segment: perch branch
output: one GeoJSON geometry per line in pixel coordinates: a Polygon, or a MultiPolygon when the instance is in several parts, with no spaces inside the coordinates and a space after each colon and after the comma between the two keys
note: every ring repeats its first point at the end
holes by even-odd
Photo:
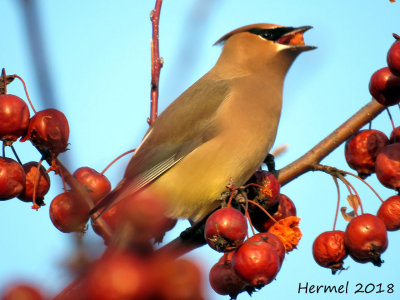
{"type": "Polygon", "coordinates": [[[151,55],[151,99],[150,118],[147,120],[150,126],[156,120],[158,113],[158,107],[159,85],[159,78],[161,69],[163,65],[163,60],[159,54],[159,22],[162,0],[157,0],[155,5],[155,9],[151,11],[150,17],[152,25],[151,55]]]}

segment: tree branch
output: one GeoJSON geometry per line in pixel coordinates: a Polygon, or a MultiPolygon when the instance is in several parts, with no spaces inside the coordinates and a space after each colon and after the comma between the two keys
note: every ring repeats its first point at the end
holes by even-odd
{"type": "Polygon", "coordinates": [[[345,122],[309,151],[301,157],[285,167],[278,171],[278,180],[282,186],[286,184],[301,175],[313,169],[313,166],[317,164],[345,141],[352,135],[382,112],[386,107],[380,104],[372,98],[372,101],[363,107],[345,122]]]}
{"type": "Polygon", "coordinates": [[[159,84],[159,78],[161,69],[163,65],[163,60],[159,54],[159,22],[162,0],[157,0],[155,5],[155,9],[151,11],[150,17],[152,24],[151,56],[151,100],[150,117],[148,120],[149,126],[156,120],[158,113],[158,106],[159,84]]]}

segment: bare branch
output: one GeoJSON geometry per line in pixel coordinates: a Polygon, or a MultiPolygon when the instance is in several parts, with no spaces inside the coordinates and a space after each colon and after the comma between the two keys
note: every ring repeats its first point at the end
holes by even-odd
{"type": "Polygon", "coordinates": [[[328,155],[345,141],[353,134],[374,118],[386,108],[373,99],[373,100],[363,107],[356,113],[340,126],[304,155],[287,166],[278,171],[278,180],[282,186],[286,184],[301,175],[313,169],[313,165],[320,163],[322,159],[328,155]]]}
{"type": "Polygon", "coordinates": [[[158,113],[158,107],[159,85],[159,78],[161,69],[163,64],[163,60],[159,54],[159,22],[162,0],[157,0],[155,5],[155,9],[151,11],[150,17],[152,24],[151,56],[151,100],[150,117],[148,120],[149,126],[156,120],[158,113]]]}

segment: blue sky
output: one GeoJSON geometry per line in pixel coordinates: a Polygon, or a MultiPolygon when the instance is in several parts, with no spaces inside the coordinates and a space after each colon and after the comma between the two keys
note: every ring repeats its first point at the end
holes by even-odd
{"type": "MultiPolygon", "coordinates": [[[[277,159],[277,168],[283,167],[304,153],[369,101],[368,82],[373,72],[386,65],[386,53],[393,41],[392,32],[400,32],[400,3],[391,3],[387,0],[354,1],[280,0],[224,1],[206,0],[172,1],[164,0],[160,24],[160,50],[165,62],[161,72],[160,91],[160,111],[197,79],[212,67],[221,50],[211,45],[224,34],[243,25],[262,22],[292,26],[311,25],[315,28],[305,34],[306,43],[317,46],[317,50],[302,54],[291,68],[285,82],[283,112],[275,145],[289,144],[289,150],[277,159]]],[[[150,53],[151,24],[148,17],[155,1],[113,1],[97,0],[75,1],[52,1],[38,0],[37,4],[44,41],[44,54],[47,58],[55,100],[53,106],[63,111],[69,119],[71,131],[69,153],[61,158],[67,160],[72,171],[81,166],[90,166],[100,171],[117,155],[138,145],[147,127],[146,120],[149,113],[150,53]]],[[[349,281],[351,292],[335,296],[342,299],[398,299],[400,294],[399,265],[400,232],[389,233],[389,247],[383,256],[385,263],[379,268],[366,264],[356,264],[348,258],[344,263],[349,269],[333,277],[328,270],[318,267],[312,258],[311,245],[317,234],[332,228],[337,195],[334,184],[330,177],[320,173],[309,173],[289,184],[282,189],[296,204],[304,236],[297,250],[288,255],[275,281],[254,295],[251,299],[266,299],[270,297],[285,299],[333,299],[334,295],[297,294],[298,284],[341,284],[349,281]],[[352,294],[357,283],[395,284],[395,294],[352,294]]],[[[48,215],[48,205],[36,212],[17,199],[0,203],[1,246],[0,289],[8,282],[15,279],[23,279],[37,283],[50,293],[55,292],[67,284],[70,279],[61,265],[67,255],[73,252],[73,240],[69,234],[63,234],[53,227],[48,215]]],[[[32,99],[38,109],[46,108],[36,74],[27,38],[24,17],[20,0],[0,0],[3,33],[0,51],[0,64],[10,74],[16,73],[25,79],[32,99]]],[[[220,255],[205,247],[188,254],[200,261],[206,281],[208,271],[220,255]]],[[[379,205],[377,198],[359,183],[354,181],[368,212],[375,213],[379,205]]],[[[322,162],[348,170],[344,157],[343,145],[322,162]]],[[[15,145],[23,161],[40,160],[39,155],[27,143],[15,145]]],[[[383,113],[372,123],[374,128],[389,134],[391,130],[387,115],[383,113]]],[[[127,158],[106,173],[114,185],[119,181],[127,158]]],[[[46,199],[47,203],[62,190],[60,181],[52,175],[52,188],[46,199]]],[[[89,231],[86,239],[98,251],[103,250],[101,240],[89,231]]],[[[393,194],[371,177],[368,181],[386,198],[393,194]]],[[[9,92],[24,97],[21,85],[16,82],[9,86],[9,92]]],[[[171,239],[188,224],[182,221],[176,230],[167,236],[171,239]]],[[[395,124],[400,125],[400,110],[392,109],[395,124]]],[[[208,290],[207,299],[227,299],[208,290]]],[[[337,228],[344,229],[347,224],[340,218],[337,228]]],[[[248,299],[244,294],[239,299],[248,299]]]]}

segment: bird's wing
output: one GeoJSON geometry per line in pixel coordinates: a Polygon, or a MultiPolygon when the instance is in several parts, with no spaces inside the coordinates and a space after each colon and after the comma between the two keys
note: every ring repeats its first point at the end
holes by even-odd
{"type": "Polygon", "coordinates": [[[153,181],[175,165],[187,155],[198,147],[218,134],[218,126],[215,121],[215,116],[221,103],[228,98],[229,92],[229,85],[227,81],[221,80],[222,81],[211,80],[205,75],[195,84],[188,89],[180,96],[163,112],[149,129],[143,140],[132,157],[125,172],[124,178],[117,187],[92,210],[92,212],[96,211],[103,207],[107,207],[117,202],[126,196],[134,193],[153,181]]]}

